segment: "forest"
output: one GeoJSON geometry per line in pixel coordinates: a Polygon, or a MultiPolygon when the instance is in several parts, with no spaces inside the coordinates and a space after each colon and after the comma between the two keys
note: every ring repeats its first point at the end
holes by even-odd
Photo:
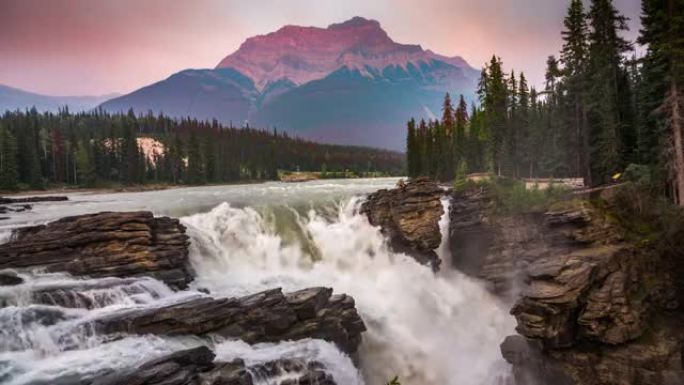
{"type": "Polygon", "coordinates": [[[588,186],[604,185],[626,175],[644,180],[662,195],[684,206],[684,148],[682,144],[682,106],[684,82],[684,0],[642,0],[642,25],[637,42],[628,42],[621,36],[627,29],[626,18],[616,9],[611,0],[592,0],[587,10],[581,0],[571,0],[563,25],[563,43],[559,57],[548,56],[545,84],[541,90],[530,87],[524,73],[505,71],[502,60],[495,55],[482,71],[478,90],[479,102],[469,107],[461,95],[454,108],[449,94],[445,96],[442,120],[424,121],[410,120],[407,125],[407,160],[409,177],[427,176],[446,181],[462,178],[468,173],[485,172],[512,178],[541,177],[581,177],[588,186]]]}
{"type": "Polygon", "coordinates": [[[362,176],[367,175],[400,175],[404,169],[404,155],[396,152],[361,147],[320,144],[294,137],[276,130],[259,130],[247,127],[225,127],[216,121],[208,122],[186,119],[177,120],[160,115],[112,114],[101,111],[72,114],[66,108],[56,114],[39,113],[34,109],[26,111],[7,111],[0,118],[0,190],[39,189],[60,185],[91,187],[153,183],[198,185],[208,183],[224,183],[242,181],[276,180],[282,171],[321,171],[326,175],[362,176]],[[157,150],[146,151],[144,143],[155,145],[157,150]]]}

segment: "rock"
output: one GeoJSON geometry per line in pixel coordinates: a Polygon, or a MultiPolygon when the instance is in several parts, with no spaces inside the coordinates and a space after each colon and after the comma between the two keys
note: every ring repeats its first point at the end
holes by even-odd
{"type": "Polygon", "coordinates": [[[137,368],[119,372],[112,373],[93,380],[90,384],[95,385],[128,385],[157,384],[162,385],[198,383],[200,373],[209,371],[214,368],[213,362],[215,355],[209,348],[202,346],[197,348],[180,351],[145,363],[137,368]]]}
{"type": "Polygon", "coordinates": [[[7,204],[26,203],[45,202],[68,201],[68,197],[64,196],[35,196],[33,197],[24,197],[16,198],[0,197],[0,204],[7,204]]]}
{"type": "Polygon", "coordinates": [[[441,199],[445,194],[445,190],[436,183],[425,179],[418,179],[391,190],[380,190],[368,196],[361,208],[361,212],[366,215],[372,225],[381,227],[382,232],[389,240],[391,248],[396,252],[406,253],[414,258],[420,263],[431,266],[434,270],[438,270],[441,262],[435,251],[440,245],[442,237],[439,226],[439,222],[444,212],[441,199]]]}
{"type": "Polygon", "coordinates": [[[174,287],[185,288],[192,278],[188,269],[188,238],[185,233],[185,228],[178,220],[165,217],[156,218],[149,212],[104,212],[64,218],[49,224],[18,229],[14,231],[11,241],[0,246],[0,268],[18,268],[44,266],[50,271],[64,271],[74,275],[96,277],[114,277],[151,276],[161,280],[174,287]]]}
{"type": "Polygon", "coordinates": [[[2,214],[15,213],[28,211],[32,209],[32,206],[29,204],[21,204],[17,205],[9,205],[11,206],[1,205],[0,208],[0,214],[2,214]]]}
{"type": "Polygon", "coordinates": [[[516,318],[518,335],[508,337],[501,345],[502,355],[512,366],[517,385],[563,384],[568,385],[646,385],[683,383],[684,314],[680,311],[677,281],[677,263],[646,244],[629,241],[605,211],[608,203],[596,206],[577,199],[555,203],[548,211],[503,215],[493,211],[492,194],[485,188],[453,193],[450,212],[450,243],[454,266],[489,282],[493,292],[516,301],[511,312],[516,318]]]}
{"type": "Polygon", "coordinates": [[[21,277],[17,276],[17,274],[11,271],[0,271],[0,286],[14,286],[22,284],[24,281],[21,277]]]}
{"type": "MultiPolygon", "coordinates": [[[[280,359],[250,366],[240,359],[229,362],[216,362],[214,353],[207,346],[201,346],[196,348],[175,352],[144,363],[138,367],[117,371],[109,371],[93,378],[85,378],[73,375],[58,379],[53,379],[48,383],[94,385],[252,385],[256,383],[272,383],[282,385],[335,385],[332,376],[325,371],[325,367],[317,361],[307,362],[303,359],[280,359]]],[[[31,385],[38,385],[43,383],[35,383],[31,385]]]]}
{"type": "Polygon", "coordinates": [[[311,338],[322,339],[334,343],[343,351],[350,355],[356,352],[361,341],[361,333],[367,329],[357,312],[352,298],[345,295],[332,295],[332,289],[324,288],[311,288],[285,295],[278,288],[239,298],[214,298],[205,296],[192,298],[183,302],[156,308],[137,309],[112,314],[93,321],[93,326],[99,333],[108,334],[118,333],[172,335],[204,335],[210,333],[227,338],[238,338],[249,343],[272,342],[311,338]]]}

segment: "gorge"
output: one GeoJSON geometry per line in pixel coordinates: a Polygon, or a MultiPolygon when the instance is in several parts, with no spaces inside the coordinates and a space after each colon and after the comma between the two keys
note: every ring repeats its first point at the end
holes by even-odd
{"type": "Polygon", "coordinates": [[[514,213],[496,212],[496,195],[483,186],[454,191],[422,179],[394,188],[396,179],[359,180],[188,188],[149,192],[109,194],[70,194],[70,201],[37,202],[31,211],[15,213],[1,224],[6,243],[0,247],[0,276],[17,278],[1,281],[0,302],[2,382],[12,384],[384,384],[396,375],[403,384],[679,384],[682,380],[681,290],[678,261],[628,238],[606,214],[610,209],[589,202],[615,202],[611,196],[577,196],[551,206],[514,213]]]}

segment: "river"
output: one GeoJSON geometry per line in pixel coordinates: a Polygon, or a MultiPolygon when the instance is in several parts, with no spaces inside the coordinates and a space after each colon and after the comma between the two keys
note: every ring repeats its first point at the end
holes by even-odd
{"type": "MultiPolygon", "coordinates": [[[[382,385],[397,374],[404,384],[500,385],[510,370],[501,357],[498,344],[513,331],[513,321],[507,312],[508,306],[489,294],[482,283],[448,268],[447,263],[437,275],[407,256],[390,252],[381,233],[357,212],[364,195],[381,188],[393,188],[396,178],[316,181],[296,184],[275,183],[185,188],[146,192],[105,194],[82,193],[70,195],[67,202],[36,203],[32,211],[18,214],[0,224],[0,235],[6,240],[12,228],[48,222],[65,216],[102,211],[150,210],[156,214],[180,217],[191,238],[190,262],[197,276],[188,292],[175,293],[162,283],[150,278],[127,280],[107,289],[97,289],[97,279],[88,294],[98,306],[92,309],[71,309],[34,304],[25,293],[75,280],[67,275],[32,271],[18,272],[27,282],[16,287],[0,287],[0,341],[0,382],[14,385],[46,383],[96,373],[106,368],[122,369],[179,349],[209,342],[192,337],[123,336],[112,341],[88,331],[88,320],[126,308],[152,306],[175,301],[185,296],[200,295],[197,289],[208,289],[213,296],[236,296],[281,286],[285,292],[313,286],[326,286],[355,297],[357,307],[368,328],[359,351],[359,369],[332,344],[317,340],[251,345],[238,341],[211,340],[219,359],[243,358],[249,363],[260,363],[279,357],[306,357],[324,363],[339,385],[382,385]]],[[[440,223],[444,235],[448,227],[448,215],[440,223]]],[[[447,259],[448,247],[440,247],[441,258],[447,259]]]]}

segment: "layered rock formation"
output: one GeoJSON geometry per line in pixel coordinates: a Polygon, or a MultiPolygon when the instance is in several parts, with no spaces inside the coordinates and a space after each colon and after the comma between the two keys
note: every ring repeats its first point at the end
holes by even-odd
{"type": "Polygon", "coordinates": [[[45,266],[50,271],[63,271],[75,275],[95,277],[123,277],[147,275],[161,280],[174,287],[184,288],[192,279],[187,267],[188,247],[188,238],[185,234],[185,229],[178,220],[165,217],[156,218],[149,212],[100,213],[69,217],[44,225],[22,228],[15,231],[11,241],[0,246],[0,268],[22,268],[38,266],[45,266]]]}
{"type": "Polygon", "coordinates": [[[423,179],[419,179],[390,190],[382,189],[370,195],[361,207],[361,212],[366,215],[372,225],[381,227],[381,231],[389,240],[390,246],[395,252],[406,253],[422,264],[430,265],[434,270],[438,270],[441,262],[435,251],[440,245],[442,237],[439,226],[439,222],[444,212],[441,200],[446,191],[434,182],[423,179]]]}
{"type": "Polygon", "coordinates": [[[502,354],[513,366],[517,384],[619,385],[654,384],[684,384],[684,344],[683,321],[672,261],[647,245],[625,238],[618,224],[611,220],[610,203],[604,201],[598,206],[579,200],[571,200],[553,205],[550,210],[503,215],[493,212],[492,194],[484,188],[454,194],[451,207],[451,245],[454,265],[490,282],[493,291],[516,301],[510,313],[517,319],[519,335],[509,337],[501,346],[502,354]]]}
{"type": "Polygon", "coordinates": [[[347,295],[332,295],[332,289],[324,288],[311,288],[284,295],[279,288],[239,298],[221,298],[201,297],[163,307],[139,309],[117,313],[94,321],[94,327],[98,333],[109,334],[119,333],[173,335],[204,335],[210,333],[229,338],[238,338],[249,343],[272,342],[310,338],[322,339],[336,344],[340,349],[348,354],[355,353],[361,341],[361,333],[367,329],[356,310],[354,300],[347,295]]]}
{"type": "Polygon", "coordinates": [[[299,359],[281,359],[250,366],[246,365],[244,361],[239,359],[229,362],[216,361],[214,353],[205,345],[194,348],[180,351],[157,358],[143,363],[138,367],[120,371],[107,371],[96,376],[84,376],[74,375],[50,380],[49,382],[33,382],[32,385],[78,384],[83,385],[237,385],[251,385],[265,381],[276,383],[280,385],[335,385],[334,380],[330,374],[326,373],[324,366],[316,361],[310,362],[299,359]]]}

